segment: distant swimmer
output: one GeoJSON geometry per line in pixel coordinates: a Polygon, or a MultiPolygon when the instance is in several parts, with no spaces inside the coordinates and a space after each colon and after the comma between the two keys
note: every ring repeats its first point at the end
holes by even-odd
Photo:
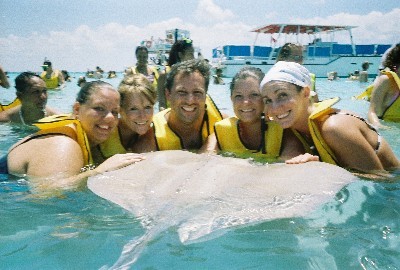
{"type": "Polygon", "coordinates": [[[362,66],[362,70],[359,74],[359,82],[368,82],[368,74],[369,62],[367,61],[365,62],[363,62],[362,66]]]}
{"type": "Polygon", "coordinates": [[[137,61],[136,65],[126,69],[125,73],[128,75],[133,74],[138,74],[138,73],[142,74],[152,83],[155,88],[157,88],[158,81],[159,75],[157,68],[157,67],[149,65],[148,62],[148,48],[144,46],[137,46],[135,52],[135,54],[137,61]]]}
{"type": "Polygon", "coordinates": [[[43,71],[40,76],[44,81],[45,81],[47,89],[61,89],[65,87],[65,84],[64,77],[61,71],[56,69],[53,69],[52,64],[49,60],[45,60],[42,66],[43,70],[43,71]]]}

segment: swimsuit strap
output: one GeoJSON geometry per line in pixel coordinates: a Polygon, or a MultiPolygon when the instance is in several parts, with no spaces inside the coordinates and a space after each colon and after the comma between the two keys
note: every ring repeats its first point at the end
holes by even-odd
{"type": "Polygon", "coordinates": [[[267,126],[265,120],[265,115],[263,112],[261,115],[261,140],[262,154],[266,154],[265,136],[265,133],[267,129],[267,126]]]}
{"type": "Polygon", "coordinates": [[[382,137],[376,128],[374,127],[370,124],[363,118],[359,116],[353,114],[342,112],[335,112],[329,115],[337,114],[346,115],[354,117],[360,120],[366,124],[370,129],[377,133],[378,136],[377,141],[377,145],[374,150],[376,154],[378,152],[382,141],[382,137]]]}

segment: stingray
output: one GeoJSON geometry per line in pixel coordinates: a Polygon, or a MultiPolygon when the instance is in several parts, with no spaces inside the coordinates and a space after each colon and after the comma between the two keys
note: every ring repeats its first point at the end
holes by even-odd
{"type": "Polygon", "coordinates": [[[196,154],[186,151],[175,151],[147,152],[145,160],[118,170],[91,177],[88,181],[88,188],[99,196],[120,206],[134,214],[140,221],[145,230],[144,235],[127,243],[119,259],[112,268],[126,268],[136,261],[146,244],[163,232],[171,228],[176,229],[181,243],[186,244],[207,240],[221,235],[229,229],[275,219],[304,216],[328,201],[333,199],[336,193],[347,184],[357,179],[351,173],[340,167],[321,162],[311,162],[303,164],[289,165],[281,163],[269,164],[261,164],[249,160],[205,154],[196,154]]]}

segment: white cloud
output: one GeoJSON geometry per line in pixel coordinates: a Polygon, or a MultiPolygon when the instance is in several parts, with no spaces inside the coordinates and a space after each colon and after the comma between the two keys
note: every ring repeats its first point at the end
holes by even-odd
{"type": "Polygon", "coordinates": [[[228,9],[223,9],[214,3],[213,0],[200,0],[196,9],[195,14],[196,19],[200,22],[220,22],[230,20],[234,18],[235,17],[232,11],[228,9]]]}
{"type": "MultiPolygon", "coordinates": [[[[238,20],[233,21],[215,22],[211,25],[186,23],[181,18],[171,18],[171,19],[150,24],[141,27],[134,25],[123,25],[115,23],[111,23],[95,28],[83,24],[70,32],[62,31],[54,31],[44,34],[35,32],[25,37],[13,35],[0,39],[0,53],[1,65],[9,71],[39,70],[44,58],[48,57],[54,64],[56,68],[74,71],[84,71],[100,66],[106,70],[115,70],[119,71],[135,63],[134,49],[143,40],[151,37],[158,38],[165,38],[165,30],[177,28],[189,30],[196,46],[200,47],[203,55],[207,58],[211,57],[212,48],[228,44],[235,45],[252,44],[256,35],[249,30],[261,25],[248,25],[238,20]]],[[[374,12],[364,15],[341,13],[324,18],[318,17],[310,19],[292,18],[291,23],[320,24],[361,25],[353,30],[354,41],[361,44],[374,43],[382,43],[389,44],[399,42],[400,29],[398,29],[400,14],[400,9],[395,9],[387,13],[374,12]]],[[[257,44],[269,45],[269,36],[260,35],[257,44]]],[[[336,34],[336,38],[341,42],[349,42],[347,35],[336,34]]],[[[202,1],[200,6],[213,1],[202,1]]]]}
{"type": "MultiPolygon", "coordinates": [[[[398,26],[400,23],[400,9],[394,9],[387,13],[375,12],[371,12],[365,15],[352,14],[346,13],[340,13],[323,18],[319,17],[308,19],[293,18],[291,22],[310,24],[326,24],[359,26],[352,30],[354,42],[362,44],[375,43],[383,43],[388,44],[395,43],[400,41],[400,30],[398,26]]],[[[349,42],[347,33],[335,35],[339,42],[349,42]]]]}

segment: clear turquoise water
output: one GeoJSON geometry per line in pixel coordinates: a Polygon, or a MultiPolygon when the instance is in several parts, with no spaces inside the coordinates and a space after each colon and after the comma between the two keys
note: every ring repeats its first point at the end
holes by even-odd
{"type": "MultiPolygon", "coordinates": [[[[390,183],[377,183],[360,179],[342,189],[330,202],[303,218],[278,219],[255,225],[228,230],[226,234],[208,241],[187,245],[181,244],[174,227],[162,232],[160,236],[149,242],[137,261],[130,269],[400,269],[400,183],[398,174],[395,181],[390,183]]],[[[0,176],[0,269],[93,269],[106,268],[114,264],[120,256],[123,246],[130,241],[143,235],[144,230],[136,218],[119,207],[98,197],[88,190],[80,192],[68,193],[63,196],[46,200],[40,200],[29,197],[29,188],[24,180],[0,176]]],[[[350,98],[359,93],[366,85],[361,85],[357,82],[348,82],[343,79],[332,82],[318,78],[317,85],[321,99],[339,95],[342,99],[338,106],[366,115],[368,103],[363,101],[355,101],[350,98]]],[[[65,112],[69,111],[78,89],[75,82],[82,73],[74,73],[75,78],[64,90],[51,92],[48,104],[65,112]]],[[[1,124],[0,129],[0,154],[5,154],[11,145],[27,133],[22,130],[7,124],[1,124]]],[[[210,85],[210,93],[220,108],[228,114],[232,114],[227,85],[210,85]]],[[[391,128],[382,132],[400,157],[400,124],[390,124],[391,128]]],[[[14,89],[0,89],[0,102],[7,103],[15,97],[14,89]]],[[[112,79],[108,81],[114,85],[119,84],[119,79],[112,79]]],[[[9,74],[12,82],[17,74],[9,74]]]]}

